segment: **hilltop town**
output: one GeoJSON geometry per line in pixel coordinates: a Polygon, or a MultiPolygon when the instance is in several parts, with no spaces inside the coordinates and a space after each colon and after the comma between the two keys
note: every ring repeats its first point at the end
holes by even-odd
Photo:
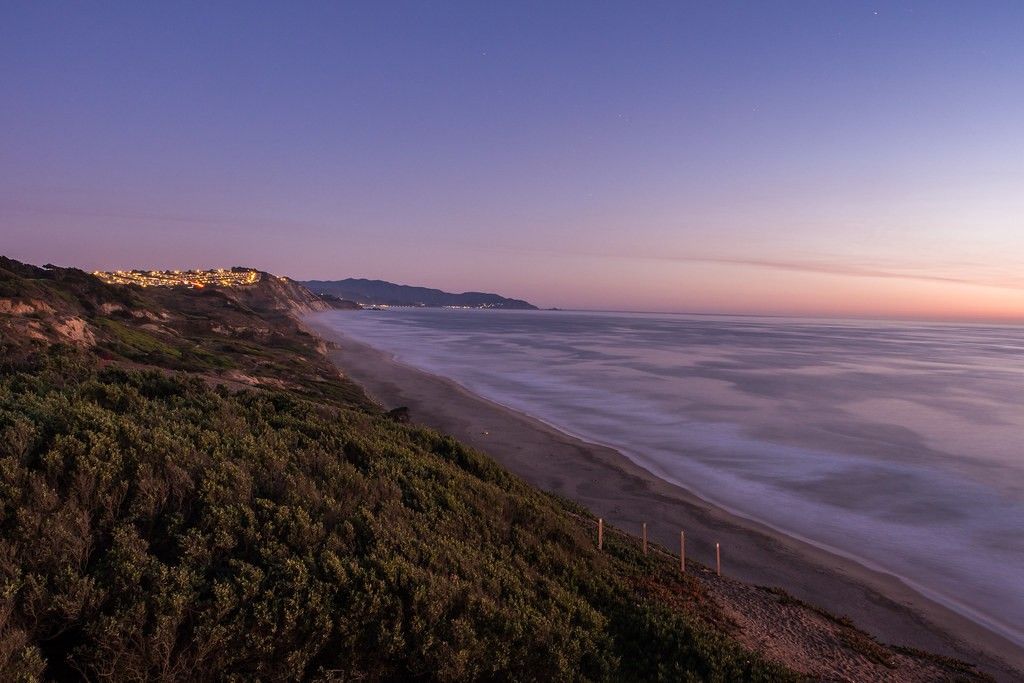
{"type": "MultiPolygon", "coordinates": [[[[236,267],[229,269],[191,270],[139,270],[95,271],[91,273],[108,284],[127,285],[137,285],[143,287],[186,287],[198,289],[210,286],[227,287],[248,286],[257,284],[263,278],[263,273],[253,269],[236,267]]],[[[287,280],[283,276],[279,280],[287,280]]]]}

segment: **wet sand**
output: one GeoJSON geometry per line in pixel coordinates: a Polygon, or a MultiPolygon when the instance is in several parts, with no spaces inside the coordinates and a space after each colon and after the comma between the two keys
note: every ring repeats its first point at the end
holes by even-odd
{"type": "Polygon", "coordinates": [[[305,320],[319,335],[335,344],[329,355],[338,367],[386,408],[407,407],[414,422],[441,430],[486,453],[514,473],[539,488],[576,501],[614,525],[637,534],[646,521],[651,539],[671,549],[678,541],[679,529],[687,530],[687,557],[713,565],[715,542],[721,543],[723,573],[755,584],[780,587],[796,597],[853,620],[859,626],[885,643],[909,646],[966,660],[1003,681],[1024,680],[1024,649],[960,615],[920,595],[897,578],[868,568],[711,505],[693,492],[701,489],[696,481],[692,491],[665,482],[611,448],[577,439],[533,418],[477,396],[451,381],[397,362],[390,355],[346,337],[311,316],[305,320]]]}

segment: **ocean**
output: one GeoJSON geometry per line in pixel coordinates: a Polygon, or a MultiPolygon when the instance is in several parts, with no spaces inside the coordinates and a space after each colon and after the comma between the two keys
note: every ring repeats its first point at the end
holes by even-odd
{"type": "Polygon", "coordinates": [[[922,593],[1024,645],[1024,327],[1007,326],[585,312],[464,310],[403,308],[383,311],[337,312],[323,319],[343,334],[393,354],[401,362],[452,379],[481,396],[537,418],[585,439],[612,446],[657,476],[677,484],[726,509],[898,577],[922,593]]]}

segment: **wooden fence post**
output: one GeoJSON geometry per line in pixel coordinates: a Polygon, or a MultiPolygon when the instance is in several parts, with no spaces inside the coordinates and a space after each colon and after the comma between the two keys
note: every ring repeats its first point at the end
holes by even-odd
{"type": "Polygon", "coordinates": [[[647,523],[643,523],[642,528],[642,538],[643,552],[645,556],[648,554],[647,539],[647,523]]]}
{"type": "Polygon", "coordinates": [[[720,544],[716,542],[716,567],[717,575],[721,577],[721,567],[720,548],[720,544]]]}
{"type": "Polygon", "coordinates": [[[602,551],[603,545],[603,518],[598,518],[598,549],[602,551]]]}
{"type": "Polygon", "coordinates": [[[681,530],[680,533],[680,567],[681,573],[685,573],[685,532],[681,530]]]}

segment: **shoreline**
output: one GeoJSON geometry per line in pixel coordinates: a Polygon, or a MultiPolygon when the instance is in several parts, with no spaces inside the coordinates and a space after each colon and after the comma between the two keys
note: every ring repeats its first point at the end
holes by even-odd
{"type": "Polygon", "coordinates": [[[1006,638],[928,597],[898,578],[713,504],[692,490],[658,477],[615,448],[587,441],[547,423],[470,392],[452,380],[404,364],[385,352],[347,337],[312,314],[303,317],[306,324],[333,346],[327,353],[338,368],[387,409],[406,405],[414,422],[440,430],[485,453],[513,473],[541,489],[575,501],[621,529],[638,534],[641,524],[647,522],[651,539],[671,549],[677,541],[679,528],[687,530],[687,555],[705,564],[713,564],[715,542],[722,544],[723,573],[752,584],[780,587],[800,599],[847,618],[883,642],[913,647],[966,660],[1002,680],[1014,680],[1024,668],[1024,650],[1006,638]]]}

